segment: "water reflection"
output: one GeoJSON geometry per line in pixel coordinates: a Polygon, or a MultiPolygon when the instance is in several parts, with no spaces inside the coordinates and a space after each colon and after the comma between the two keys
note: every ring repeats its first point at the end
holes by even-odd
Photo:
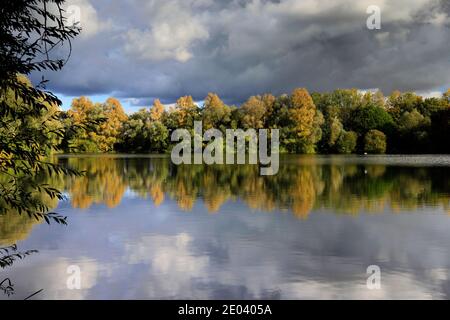
{"type": "Polygon", "coordinates": [[[450,188],[448,178],[450,171],[450,157],[412,158],[287,157],[282,160],[279,175],[272,177],[261,177],[256,166],[173,166],[168,158],[103,156],[99,157],[64,157],[59,160],[72,168],[87,171],[83,178],[59,178],[49,182],[64,188],[69,200],[58,204],[57,212],[68,217],[68,227],[48,226],[14,215],[0,216],[0,247],[19,242],[21,248],[37,248],[39,252],[16,265],[0,278],[12,278],[18,292],[34,292],[45,289],[37,298],[54,299],[174,299],[220,299],[375,298],[389,299],[450,298],[450,218],[449,214],[450,188]],[[371,291],[366,288],[366,268],[374,263],[382,269],[382,290],[371,291]],[[82,271],[82,290],[67,290],[67,267],[77,265],[82,271]]]}
{"type": "Polygon", "coordinates": [[[217,213],[226,202],[240,200],[253,210],[272,211],[282,209],[289,211],[298,218],[306,219],[313,210],[325,208],[334,213],[357,215],[362,212],[383,212],[386,207],[394,212],[409,211],[428,206],[449,208],[450,186],[447,177],[450,171],[447,166],[418,167],[414,166],[395,166],[366,163],[342,163],[342,157],[317,158],[313,157],[294,158],[287,157],[281,167],[278,175],[271,177],[261,177],[257,166],[173,166],[167,158],[127,158],[102,157],[80,158],[70,157],[63,160],[69,167],[87,172],[85,177],[69,179],[65,185],[74,208],[86,209],[95,204],[103,204],[110,208],[118,206],[128,191],[142,198],[151,200],[157,207],[168,199],[175,200],[181,210],[192,211],[196,201],[201,201],[210,213],[217,213]]]}

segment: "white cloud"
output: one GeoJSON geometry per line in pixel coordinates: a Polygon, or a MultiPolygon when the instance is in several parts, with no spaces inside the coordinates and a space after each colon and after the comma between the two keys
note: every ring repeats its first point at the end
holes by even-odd
{"type": "Polygon", "coordinates": [[[74,19],[79,22],[79,24],[82,29],[81,38],[88,38],[92,37],[101,32],[111,29],[113,24],[111,19],[107,19],[103,20],[99,19],[98,15],[96,10],[89,0],[68,0],[66,4],[66,8],[68,15],[69,20],[74,19]],[[76,17],[71,17],[72,14],[76,17]]]}
{"type": "Polygon", "coordinates": [[[442,97],[443,92],[439,91],[421,91],[417,93],[417,94],[425,98],[438,98],[442,97]]]}
{"type": "Polygon", "coordinates": [[[450,17],[445,13],[438,13],[429,19],[429,23],[439,27],[446,26],[444,25],[450,24],[450,17]]]}
{"type": "Polygon", "coordinates": [[[207,39],[209,35],[207,28],[202,24],[201,19],[194,14],[193,8],[200,6],[207,5],[210,1],[177,1],[176,0],[160,2],[152,1],[143,8],[149,12],[148,25],[146,29],[131,28],[126,34],[125,39],[125,51],[133,56],[137,56],[143,59],[154,60],[160,60],[173,59],[180,62],[185,62],[192,58],[191,46],[197,41],[207,39]]]}
{"type": "Polygon", "coordinates": [[[156,296],[165,297],[178,296],[181,294],[186,298],[193,298],[195,293],[191,285],[192,279],[203,277],[207,273],[209,266],[209,258],[205,255],[195,255],[192,251],[192,237],[186,233],[182,233],[174,236],[157,235],[151,236],[144,236],[138,241],[132,244],[126,244],[124,257],[125,263],[132,265],[140,263],[149,265],[150,269],[147,274],[152,277],[152,281],[146,281],[144,290],[148,296],[156,296]]]}

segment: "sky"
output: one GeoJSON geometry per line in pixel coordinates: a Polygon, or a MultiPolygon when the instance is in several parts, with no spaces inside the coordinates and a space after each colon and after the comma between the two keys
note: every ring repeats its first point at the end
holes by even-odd
{"type": "MultiPolygon", "coordinates": [[[[156,97],[168,105],[181,96],[191,95],[199,102],[210,92],[216,92],[225,102],[239,104],[250,96],[269,92],[277,95],[290,92],[297,87],[305,87],[311,91],[328,91],[340,88],[380,89],[387,95],[393,90],[414,91],[429,96],[434,96],[450,87],[450,0],[199,0],[67,0],[69,19],[79,20],[83,31],[74,41],[71,58],[62,71],[45,73],[50,82],[47,87],[62,97],[64,108],[70,107],[71,98],[83,95],[91,96],[94,101],[103,102],[110,95],[119,98],[129,113],[145,106],[150,106],[156,97]],[[379,6],[381,15],[381,30],[368,30],[366,23],[371,14],[366,12],[370,5],[379,6]]],[[[57,54],[64,55],[68,48],[60,48],[57,54]]],[[[41,79],[36,73],[31,79],[41,79]]]]}

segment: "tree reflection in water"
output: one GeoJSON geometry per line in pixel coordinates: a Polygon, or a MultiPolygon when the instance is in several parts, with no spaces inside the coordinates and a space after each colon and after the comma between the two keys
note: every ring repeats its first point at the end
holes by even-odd
{"type": "MultiPolygon", "coordinates": [[[[175,202],[181,211],[194,211],[199,205],[203,206],[211,213],[220,214],[225,203],[238,201],[246,205],[248,210],[291,214],[300,219],[308,219],[315,211],[355,216],[364,213],[375,214],[387,212],[417,212],[421,208],[437,207],[450,211],[450,183],[447,178],[450,172],[449,165],[435,166],[390,165],[357,161],[347,161],[342,157],[298,157],[292,156],[282,159],[279,172],[276,176],[260,177],[258,166],[247,165],[187,166],[174,166],[167,157],[126,157],[116,156],[76,157],[60,157],[61,164],[76,170],[85,171],[85,175],[78,177],[56,176],[39,178],[41,182],[65,191],[73,208],[86,209],[94,205],[104,205],[110,208],[119,206],[123,198],[130,195],[150,200],[156,208],[167,202],[175,202]]],[[[23,258],[36,251],[20,253],[14,244],[26,239],[36,225],[43,223],[11,211],[0,216],[0,247],[1,259],[0,268],[10,268],[15,260],[23,258]]],[[[0,279],[1,289],[0,294],[11,295],[14,291],[14,281],[3,275],[0,279]]],[[[54,210],[58,205],[58,199],[52,199],[45,194],[34,194],[54,210]]]]}
{"type": "Polygon", "coordinates": [[[73,169],[86,171],[86,176],[70,178],[66,181],[66,189],[71,199],[72,207],[85,209],[95,204],[104,204],[111,208],[118,206],[127,190],[143,198],[150,198],[157,207],[167,199],[175,200],[182,211],[192,211],[197,201],[201,201],[210,213],[218,213],[225,202],[240,200],[253,210],[271,211],[278,210],[287,210],[299,218],[306,219],[313,210],[326,209],[337,214],[347,214],[356,215],[362,212],[384,212],[383,208],[388,207],[395,212],[408,211],[427,206],[442,206],[448,211],[450,187],[445,177],[449,174],[449,167],[388,166],[379,164],[341,163],[332,159],[325,164],[312,157],[307,158],[293,157],[281,164],[278,175],[265,177],[259,175],[259,166],[245,165],[227,165],[205,166],[201,165],[173,166],[168,158],[127,158],[102,156],[82,158],[71,157],[61,160],[73,169]]]}
{"type": "MultiPolygon", "coordinates": [[[[4,269],[12,267],[16,261],[25,259],[27,257],[38,252],[37,250],[19,251],[17,245],[18,242],[26,239],[35,225],[40,224],[45,220],[36,218],[27,214],[20,212],[16,209],[10,209],[0,214],[0,269],[4,269]]],[[[57,207],[59,201],[57,197],[53,197],[42,190],[33,190],[30,197],[36,203],[40,203],[47,207],[51,210],[57,207]]],[[[34,183],[37,183],[63,189],[64,185],[64,175],[52,175],[52,177],[42,176],[39,175],[29,179],[34,183]]],[[[9,297],[15,293],[13,279],[0,277],[0,292],[9,297]]],[[[35,296],[43,290],[39,290],[24,299],[29,299],[35,296]]],[[[0,181],[6,179],[6,176],[0,174],[0,181]]]]}

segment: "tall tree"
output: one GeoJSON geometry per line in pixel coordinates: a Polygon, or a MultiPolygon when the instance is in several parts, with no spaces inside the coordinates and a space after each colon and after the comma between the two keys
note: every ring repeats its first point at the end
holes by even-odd
{"type": "Polygon", "coordinates": [[[362,98],[362,104],[365,105],[374,105],[381,108],[385,108],[386,104],[386,99],[381,91],[377,90],[379,91],[373,92],[369,91],[364,94],[362,98]]]}
{"type": "Polygon", "coordinates": [[[324,141],[325,139],[323,149],[327,152],[332,152],[335,148],[336,143],[343,132],[345,131],[343,125],[339,119],[337,119],[339,118],[335,116],[333,117],[328,117],[325,122],[324,135],[323,134],[324,141]]]}
{"type": "Polygon", "coordinates": [[[450,105],[450,89],[448,89],[443,95],[444,100],[448,100],[447,101],[450,105]]]}
{"type": "Polygon", "coordinates": [[[316,107],[309,93],[306,89],[302,88],[303,89],[295,89],[292,94],[290,100],[290,104],[289,115],[293,125],[292,131],[293,130],[295,142],[294,150],[297,152],[306,153],[314,153],[315,143],[317,139],[317,128],[323,120],[318,116],[316,107]]]}
{"type": "Polygon", "coordinates": [[[101,121],[103,124],[105,118],[101,104],[94,104],[89,98],[82,96],[83,97],[73,99],[71,107],[67,113],[67,117],[62,120],[66,129],[64,138],[63,147],[66,152],[100,152],[101,150],[98,137],[101,131],[100,126],[101,121]]]}
{"type": "Polygon", "coordinates": [[[348,127],[352,120],[352,115],[355,110],[361,107],[362,103],[362,96],[360,92],[356,89],[338,89],[329,94],[326,103],[329,106],[334,106],[339,113],[339,120],[343,123],[344,127],[348,127]]]}
{"type": "Polygon", "coordinates": [[[419,109],[420,105],[423,101],[422,97],[419,96],[413,92],[402,93],[399,91],[394,91],[389,97],[387,101],[388,108],[389,112],[396,121],[406,111],[410,112],[414,109],[419,109]]]}
{"type": "Polygon", "coordinates": [[[242,126],[247,129],[251,128],[252,129],[261,129],[265,127],[266,120],[269,113],[268,106],[265,102],[261,96],[252,96],[243,104],[241,108],[242,116],[242,126]]]}
{"type": "Polygon", "coordinates": [[[120,131],[122,127],[123,122],[126,121],[127,117],[120,102],[115,98],[110,97],[103,105],[103,116],[107,119],[100,125],[100,131],[97,138],[99,143],[100,150],[104,152],[108,152],[113,151],[114,145],[119,141],[119,137],[120,131]]]}
{"type": "Polygon", "coordinates": [[[388,132],[392,130],[394,125],[394,122],[390,114],[382,108],[372,104],[356,109],[353,113],[353,119],[351,123],[351,127],[360,134],[364,135],[368,131],[376,129],[381,131],[388,132]]]}
{"type": "Polygon", "coordinates": [[[213,93],[209,93],[205,99],[203,110],[203,125],[205,130],[213,128],[224,130],[228,128],[231,120],[231,109],[220,99],[218,95],[213,93]]]}
{"type": "Polygon", "coordinates": [[[364,147],[365,152],[369,153],[370,154],[383,154],[386,152],[387,148],[387,141],[386,136],[383,132],[376,130],[371,130],[366,134],[365,139],[365,149],[364,147]]]}
{"type": "Polygon", "coordinates": [[[164,105],[161,103],[159,99],[155,99],[153,103],[153,105],[150,111],[150,117],[152,121],[161,121],[164,113],[165,109],[164,105]]]}
{"type": "Polygon", "coordinates": [[[169,133],[167,128],[159,121],[153,121],[151,113],[145,109],[142,109],[131,115],[124,123],[121,132],[122,141],[118,146],[118,151],[131,153],[140,152],[148,153],[151,152],[156,152],[163,153],[166,151],[168,144],[169,133]]]}
{"type": "Polygon", "coordinates": [[[176,120],[176,124],[177,128],[192,128],[195,121],[200,119],[200,110],[193,100],[192,96],[184,96],[179,98],[176,103],[175,110],[172,111],[173,115],[176,120]]]}
{"type": "Polygon", "coordinates": [[[354,152],[356,148],[358,136],[356,132],[351,131],[347,132],[348,131],[343,131],[340,136],[336,143],[336,151],[342,154],[350,154],[354,152]]]}

